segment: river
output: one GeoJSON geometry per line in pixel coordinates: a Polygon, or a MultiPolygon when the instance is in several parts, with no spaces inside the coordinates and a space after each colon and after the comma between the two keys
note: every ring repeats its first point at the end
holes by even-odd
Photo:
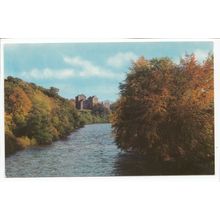
{"type": "Polygon", "coordinates": [[[176,170],[175,165],[171,163],[165,164],[160,164],[153,162],[142,155],[133,153],[123,152],[116,146],[112,133],[111,124],[91,124],[79,129],[71,134],[67,139],[54,142],[50,145],[33,147],[18,152],[6,158],[5,164],[6,166],[6,177],[62,177],[85,176],[123,176],[146,175],[168,175],[191,174],[210,174],[210,171],[191,170],[191,168],[187,168],[185,172],[176,170]]]}
{"type": "Polygon", "coordinates": [[[121,152],[117,147],[114,141],[110,124],[91,124],[93,125],[88,125],[72,133],[67,139],[54,142],[51,145],[45,146],[32,147],[18,152],[6,158],[5,164],[6,166],[6,177],[59,177],[82,176],[104,176],[127,175],[138,175],[142,173],[134,163],[130,166],[130,161],[134,161],[133,157],[127,153],[121,152]]]}

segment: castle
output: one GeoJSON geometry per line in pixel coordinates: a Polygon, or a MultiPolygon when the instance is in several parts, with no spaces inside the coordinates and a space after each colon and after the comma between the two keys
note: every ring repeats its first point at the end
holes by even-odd
{"type": "Polygon", "coordinates": [[[106,108],[110,109],[110,103],[107,101],[99,103],[101,102],[99,102],[97,97],[95,96],[91,96],[87,98],[86,97],[84,94],[80,94],[75,97],[75,104],[76,108],[80,110],[87,109],[93,109],[94,106],[98,104],[100,104],[106,108]]]}
{"type": "Polygon", "coordinates": [[[97,103],[98,105],[98,98],[95,96],[91,96],[86,99],[86,96],[82,94],[79,95],[75,97],[75,102],[76,108],[80,110],[87,109],[92,109],[97,103]]]}

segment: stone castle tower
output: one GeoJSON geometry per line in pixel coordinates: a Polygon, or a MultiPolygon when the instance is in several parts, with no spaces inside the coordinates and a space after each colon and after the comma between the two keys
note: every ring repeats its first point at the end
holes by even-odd
{"type": "Polygon", "coordinates": [[[75,97],[75,102],[76,108],[80,110],[87,109],[92,109],[95,105],[99,103],[98,100],[99,99],[95,96],[91,96],[86,99],[86,96],[83,94],[81,94],[75,97]]]}

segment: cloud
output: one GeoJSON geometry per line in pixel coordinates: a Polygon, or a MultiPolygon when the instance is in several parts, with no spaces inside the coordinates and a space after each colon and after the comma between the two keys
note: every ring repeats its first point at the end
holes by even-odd
{"type": "Polygon", "coordinates": [[[42,69],[38,68],[34,68],[28,71],[22,71],[24,72],[18,74],[18,77],[20,77],[27,80],[32,80],[36,79],[40,80],[53,79],[57,79],[59,80],[71,78],[83,78],[94,77],[112,79],[117,79],[122,80],[125,74],[121,73],[113,72],[110,70],[94,64],[91,62],[82,58],[77,56],[73,57],[63,56],[63,60],[65,64],[62,68],[58,69],[44,68],[42,69]]]}
{"type": "Polygon", "coordinates": [[[209,55],[209,51],[198,49],[197,50],[196,49],[194,53],[196,57],[199,62],[203,62],[208,56],[209,55]]]}
{"type": "Polygon", "coordinates": [[[76,76],[76,73],[71,69],[63,69],[55,70],[48,68],[42,69],[40,69],[35,68],[30,71],[26,72],[26,71],[21,73],[20,76],[25,79],[48,79],[52,78],[57,79],[62,79],[71,78],[76,76]]]}
{"type": "Polygon", "coordinates": [[[79,57],[69,57],[65,56],[64,58],[64,62],[67,64],[71,65],[74,68],[79,68],[78,75],[82,77],[89,77],[96,76],[94,77],[112,78],[118,78],[122,77],[120,76],[121,74],[114,73],[108,70],[96,65],[89,61],[81,58],[79,57]]]}
{"type": "Polygon", "coordinates": [[[138,59],[136,58],[139,57],[135,54],[131,52],[126,52],[124,53],[120,52],[116,54],[115,55],[108,58],[107,63],[109,65],[115,67],[121,67],[123,66],[132,60],[138,59]]]}
{"type": "Polygon", "coordinates": [[[189,52],[184,53],[180,56],[178,57],[174,57],[173,60],[176,64],[179,64],[182,57],[183,58],[184,58],[186,54],[194,54],[196,58],[196,60],[200,63],[202,63],[208,56],[210,51],[199,49],[198,49],[194,51],[189,53],[189,52]]]}

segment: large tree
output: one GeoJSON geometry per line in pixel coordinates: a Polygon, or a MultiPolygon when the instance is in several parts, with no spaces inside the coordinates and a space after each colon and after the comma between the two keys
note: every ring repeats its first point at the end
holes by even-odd
{"type": "Polygon", "coordinates": [[[120,86],[120,92],[121,96],[117,104],[112,123],[115,135],[116,141],[119,147],[125,150],[132,150],[140,152],[147,155],[155,160],[175,160],[180,159],[188,161],[197,161],[213,160],[214,150],[214,145],[213,134],[214,130],[213,107],[213,58],[211,55],[201,64],[197,62],[193,54],[182,59],[179,65],[173,63],[170,59],[166,58],[147,60],[143,57],[139,58],[132,66],[125,80],[120,86]]]}

